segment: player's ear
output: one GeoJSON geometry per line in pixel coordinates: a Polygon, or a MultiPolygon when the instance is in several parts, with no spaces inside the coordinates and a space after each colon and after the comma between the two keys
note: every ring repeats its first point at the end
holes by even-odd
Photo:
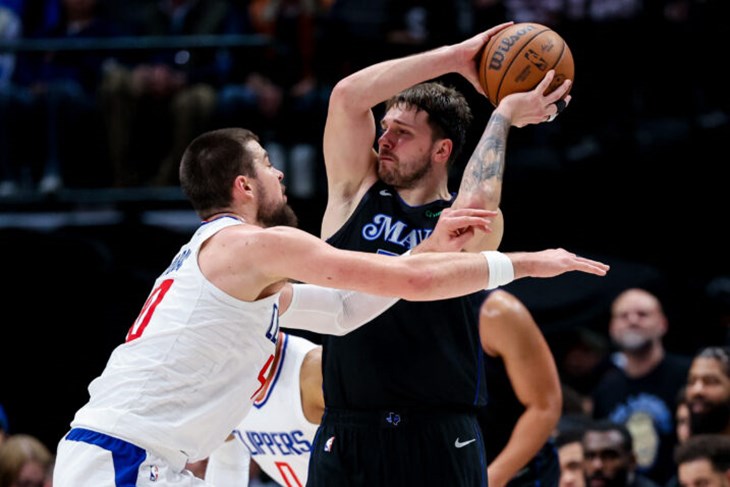
{"type": "Polygon", "coordinates": [[[251,180],[248,176],[240,175],[235,178],[234,184],[234,191],[239,192],[243,194],[253,195],[253,185],[251,180]]]}
{"type": "Polygon", "coordinates": [[[436,160],[440,162],[447,163],[451,155],[453,148],[453,141],[447,138],[443,138],[438,140],[435,145],[434,156],[436,160]]]}

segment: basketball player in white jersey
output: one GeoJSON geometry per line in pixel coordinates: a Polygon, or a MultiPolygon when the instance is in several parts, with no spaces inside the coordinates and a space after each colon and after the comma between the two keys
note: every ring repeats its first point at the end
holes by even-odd
{"type": "MultiPolygon", "coordinates": [[[[245,416],[263,386],[273,361],[279,326],[310,329],[318,333],[343,334],[366,322],[394,303],[393,296],[413,300],[444,299],[498,286],[522,277],[550,277],[575,270],[604,276],[609,266],[557,249],[528,253],[496,253],[422,252],[400,257],[337,250],[307,232],[283,226],[297,221],[285,198],[281,172],[272,165],[254,133],[243,129],[222,129],[199,135],[186,150],[180,166],[181,185],[203,223],[158,279],[123,343],[114,350],[102,374],[89,384],[90,400],[77,411],[68,434],[59,442],[54,473],[54,487],[188,486],[205,484],[185,469],[185,464],[206,458],[222,443],[245,416]],[[291,285],[290,280],[318,285],[291,285]],[[344,288],[375,295],[351,293],[344,288]]],[[[475,228],[486,232],[493,212],[462,210],[432,235],[440,248],[460,248],[475,228]]]]}
{"type": "Polygon", "coordinates": [[[253,407],[228,440],[210,456],[205,475],[206,481],[212,485],[223,487],[248,485],[250,461],[254,461],[262,471],[282,486],[302,486],[306,484],[311,444],[324,411],[324,399],[322,391],[321,347],[301,337],[282,332],[278,343],[274,367],[266,385],[254,402],[253,407]]]}

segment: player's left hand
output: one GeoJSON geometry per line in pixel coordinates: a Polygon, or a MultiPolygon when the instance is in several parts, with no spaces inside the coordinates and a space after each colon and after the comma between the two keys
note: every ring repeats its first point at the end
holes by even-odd
{"type": "Polygon", "coordinates": [[[532,91],[513,93],[503,98],[496,110],[510,120],[512,126],[521,127],[532,124],[537,124],[554,120],[557,115],[570,104],[571,96],[568,92],[572,80],[566,80],[551,93],[545,94],[555,75],[555,70],[550,70],[539,84],[532,91]]]}

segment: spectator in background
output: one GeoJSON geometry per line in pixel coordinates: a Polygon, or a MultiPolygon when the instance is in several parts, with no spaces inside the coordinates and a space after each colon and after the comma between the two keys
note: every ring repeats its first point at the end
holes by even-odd
{"type": "Polygon", "coordinates": [[[686,398],[690,413],[690,428],[692,435],[703,434],[717,434],[730,435],[730,347],[706,347],[696,354],[691,364],[686,383],[686,398]]]}
{"type": "Polygon", "coordinates": [[[0,487],[46,487],[51,485],[48,479],[53,463],[53,456],[49,449],[39,440],[31,435],[23,434],[13,434],[0,447],[0,487]]]}
{"type": "Polygon", "coordinates": [[[638,465],[632,437],[628,429],[624,425],[605,420],[595,422],[588,425],[583,435],[582,443],[584,458],[584,469],[587,485],[602,485],[614,487],[657,487],[658,484],[640,474],[637,469],[638,465]]]}
{"type": "MultiPolygon", "coordinates": [[[[216,100],[216,90],[226,75],[228,64],[222,50],[214,48],[192,48],[186,49],[158,49],[142,50],[137,57],[130,58],[108,70],[102,84],[102,103],[108,136],[115,186],[132,186],[145,183],[162,186],[176,186],[178,163],[187,144],[209,127],[216,100]]],[[[221,34],[226,32],[230,8],[225,0],[165,0],[144,4],[136,16],[129,21],[131,33],[140,36],[201,35],[221,34]]]]}
{"type": "Polygon", "coordinates": [[[718,487],[727,486],[730,482],[730,437],[723,435],[699,435],[689,439],[685,444],[679,446],[675,453],[675,460],[678,466],[678,477],[682,487],[718,487]]]}
{"type": "Polygon", "coordinates": [[[319,80],[315,66],[318,21],[322,8],[317,0],[258,0],[244,3],[237,10],[239,17],[237,31],[270,36],[276,42],[269,47],[256,50],[244,49],[235,51],[232,71],[229,81],[222,87],[216,107],[215,124],[222,126],[246,126],[261,135],[262,142],[286,176],[285,183],[293,197],[311,198],[317,194],[320,138],[323,130],[330,88],[319,80]]]}
{"type": "Polygon", "coordinates": [[[686,387],[682,387],[677,396],[675,413],[676,435],[677,443],[680,444],[685,443],[691,435],[691,425],[690,410],[686,393],[686,387]]]}
{"type": "Polygon", "coordinates": [[[570,422],[561,421],[558,425],[557,431],[555,435],[555,446],[557,449],[560,467],[560,475],[558,487],[586,487],[585,474],[583,469],[584,459],[582,440],[585,425],[577,422],[570,422]]]}
{"type": "MultiPolygon", "coordinates": [[[[2,157],[18,161],[8,180],[17,184],[37,184],[40,192],[49,193],[57,191],[64,183],[65,176],[69,176],[76,184],[89,174],[98,174],[99,158],[94,149],[101,155],[103,146],[99,144],[104,132],[96,133],[98,110],[96,96],[103,66],[108,54],[104,51],[62,49],[57,51],[22,51],[18,53],[11,83],[0,90],[0,119],[12,120],[12,124],[0,123],[0,130],[9,146],[2,149],[6,153],[2,157]],[[38,144],[35,139],[40,128],[46,143],[38,144]]],[[[38,29],[33,29],[32,15],[27,12],[25,38],[80,39],[112,36],[117,32],[101,13],[99,0],[61,0],[58,18],[50,7],[42,11],[43,20],[38,29]]]]}
{"type": "Polygon", "coordinates": [[[657,297],[646,290],[631,288],[620,293],[612,302],[609,334],[618,351],[613,357],[615,367],[607,371],[593,392],[593,417],[606,418],[626,426],[631,433],[636,450],[638,471],[660,484],[666,483],[675,471],[672,455],[676,441],[674,418],[676,396],[686,379],[690,361],[688,357],[673,355],[665,351],[662,340],[667,331],[668,320],[657,297]]]}

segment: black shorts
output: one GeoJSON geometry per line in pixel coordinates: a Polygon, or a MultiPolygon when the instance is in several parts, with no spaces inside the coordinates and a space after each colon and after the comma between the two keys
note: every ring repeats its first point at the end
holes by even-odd
{"type": "Polygon", "coordinates": [[[458,413],[409,413],[396,410],[377,412],[327,411],[315,437],[310,460],[307,487],[406,487],[410,486],[429,487],[487,487],[486,458],[480,427],[475,415],[458,413]]]}

